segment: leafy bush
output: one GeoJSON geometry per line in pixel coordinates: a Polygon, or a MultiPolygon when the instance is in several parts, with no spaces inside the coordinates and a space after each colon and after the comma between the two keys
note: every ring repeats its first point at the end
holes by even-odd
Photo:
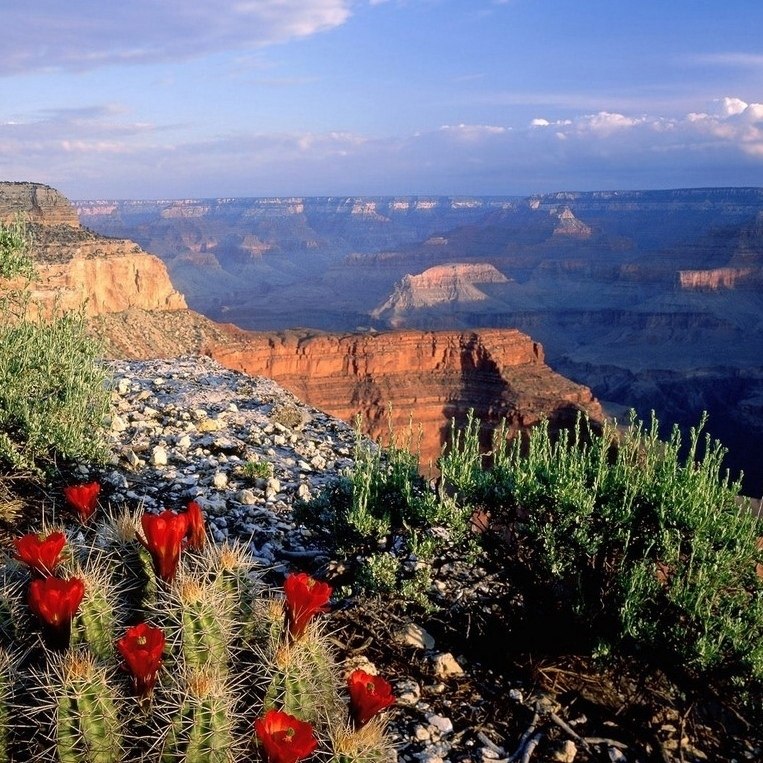
{"type": "MultiPolygon", "coordinates": [[[[80,313],[56,314],[49,318],[35,317],[26,294],[10,293],[2,297],[0,325],[0,463],[19,469],[36,469],[52,463],[56,458],[96,461],[106,457],[102,434],[103,419],[108,409],[109,393],[105,383],[105,371],[99,360],[99,347],[87,334],[84,315],[80,313]]],[[[9,233],[6,227],[0,234],[6,264],[11,263],[25,240],[18,231],[9,233]]]]}
{"type": "Polygon", "coordinates": [[[258,479],[266,479],[272,476],[272,467],[270,462],[255,460],[246,461],[240,468],[240,472],[243,477],[253,480],[258,479]]]}
{"type": "Polygon", "coordinates": [[[328,523],[334,539],[340,538],[349,558],[363,554],[358,580],[368,589],[405,595],[412,589],[411,560],[429,559],[445,549],[437,528],[448,528],[449,542],[469,537],[469,520],[476,511],[490,517],[488,531],[479,536],[485,562],[516,591],[504,602],[506,627],[527,629],[527,643],[532,645],[535,632],[566,647],[604,654],[615,648],[638,652],[663,665],[682,665],[692,671],[749,686],[763,679],[763,551],[758,546],[763,524],[738,497],[739,485],[721,477],[723,447],[702,436],[703,422],[691,432],[686,456],[677,427],[667,442],[659,440],[657,419],[647,426],[633,418],[624,434],[608,423],[598,435],[584,417],[573,431],[552,437],[546,424],[535,427],[527,437],[508,441],[504,427],[497,428],[491,454],[482,455],[478,443],[479,422],[470,416],[463,431],[453,431],[450,448],[440,461],[441,480],[436,489],[420,478],[412,454],[394,447],[385,453],[359,443],[354,472],[327,497],[306,507],[303,517],[328,523]]]}
{"type": "Polygon", "coordinates": [[[36,269],[33,261],[29,255],[30,238],[27,227],[19,220],[18,220],[10,224],[0,224],[0,278],[11,279],[19,276],[31,279],[36,276],[36,269]]]}
{"type": "Polygon", "coordinates": [[[426,480],[419,473],[417,456],[392,439],[388,448],[381,449],[358,434],[354,450],[354,469],[312,502],[295,506],[298,519],[320,531],[350,560],[361,560],[353,581],[356,588],[370,593],[395,594],[403,598],[430,607],[427,594],[431,586],[429,564],[434,556],[445,547],[465,540],[467,536],[469,510],[458,507],[454,501],[431,490],[426,480]]]}
{"type": "Polygon", "coordinates": [[[491,507],[494,521],[516,539],[514,547],[498,547],[494,553],[510,555],[531,571],[536,595],[550,607],[562,608],[572,623],[587,631],[593,640],[626,644],[668,662],[678,660],[689,668],[763,679],[763,583],[758,574],[763,555],[757,546],[763,525],[738,498],[739,485],[721,477],[723,447],[700,436],[704,421],[691,432],[687,456],[681,457],[681,436],[677,426],[667,442],[660,441],[655,417],[648,428],[633,418],[622,437],[612,425],[606,425],[600,438],[592,435],[584,418],[575,431],[552,439],[546,425],[535,428],[524,445],[517,439],[509,446],[499,431],[489,470],[474,455],[476,429],[471,429],[443,461],[443,469],[464,503],[481,502],[491,507]]]}

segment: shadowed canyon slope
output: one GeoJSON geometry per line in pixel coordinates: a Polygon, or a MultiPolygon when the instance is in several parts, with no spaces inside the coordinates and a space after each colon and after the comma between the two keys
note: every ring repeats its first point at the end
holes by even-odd
{"type": "Polygon", "coordinates": [[[758,458],[763,441],[763,188],[719,188],[632,192],[558,193],[526,198],[225,199],[160,202],[80,202],[77,207],[84,223],[102,232],[132,238],[164,258],[174,283],[193,306],[209,316],[259,331],[305,326],[328,331],[352,331],[355,327],[466,330],[515,327],[543,343],[550,365],[592,389],[598,398],[635,408],[644,417],[654,408],[664,424],[696,425],[703,409],[710,412],[709,431],[731,448],[730,467],[745,470],[747,490],[763,493],[763,473],[758,458]],[[485,271],[499,274],[483,281],[485,271]]]}
{"type": "MultiPolygon", "coordinates": [[[[104,239],[80,227],[75,216],[66,213],[67,201],[51,189],[33,184],[0,184],[0,216],[26,212],[34,222],[34,255],[41,276],[34,286],[36,296],[49,304],[60,290],[85,300],[93,331],[103,338],[113,356],[139,358],[195,353],[206,353],[231,368],[273,378],[308,403],[351,421],[359,414],[371,436],[387,439],[390,422],[395,430],[422,429],[420,448],[424,464],[436,459],[452,418],[462,421],[471,407],[486,423],[486,438],[492,425],[505,418],[514,433],[548,417],[553,428],[570,424],[579,410],[599,419],[602,411],[589,390],[558,375],[545,364],[541,345],[515,330],[372,333],[357,335],[331,335],[313,332],[255,333],[216,323],[186,308],[181,296],[172,290],[163,264],[128,241],[104,239]]],[[[502,281],[502,277],[489,269],[477,269],[476,278],[502,281]]]]}

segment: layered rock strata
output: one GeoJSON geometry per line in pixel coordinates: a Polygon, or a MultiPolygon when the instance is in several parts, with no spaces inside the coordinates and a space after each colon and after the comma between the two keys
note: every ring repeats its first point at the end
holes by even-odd
{"type": "Polygon", "coordinates": [[[480,332],[429,332],[411,331],[356,335],[311,335],[289,332],[272,335],[247,334],[240,344],[209,347],[209,353],[225,366],[255,375],[267,375],[308,403],[349,421],[360,415],[364,430],[376,439],[385,440],[391,429],[399,434],[412,427],[414,446],[421,430],[420,452],[423,465],[435,461],[449,434],[451,418],[462,424],[470,408],[486,425],[485,438],[489,440],[489,430],[504,419],[514,433],[548,417],[553,428],[570,424],[580,410],[599,420],[602,416],[601,408],[588,389],[553,372],[544,362],[542,346],[516,330],[488,330],[480,332]]]}
{"type": "MultiPolygon", "coordinates": [[[[569,424],[580,409],[599,419],[602,411],[589,390],[557,375],[545,363],[541,346],[521,332],[507,328],[482,331],[413,331],[335,335],[305,332],[255,333],[213,322],[185,308],[184,298],[172,288],[164,264],[131,242],[101,238],[79,226],[66,199],[52,189],[34,184],[0,184],[0,198],[11,199],[3,209],[30,215],[35,235],[33,253],[41,277],[28,286],[36,303],[68,310],[84,304],[93,328],[106,342],[112,357],[147,358],[202,352],[231,369],[271,378],[305,402],[350,422],[360,416],[365,431],[379,440],[412,426],[414,441],[421,430],[420,450],[423,463],[435,460],[448,436],[452,417],[461,423],[470,408],[486,425],[485,438],[494,424],[505,419],[513,433],[548,417],[554,427],[569,424]]],[[[498,283],[506,279],[491,265],[441,267],[435,275],[498,283]]],[[[21,285],[5,282],[5,288],[21,285]]]]}
{"type": "Polygon", "coordinates": [[[119,312],[132,308],[161,311],[185,309],[185,298],[172,286],[164,264],[156,257],[145,252],[132,241],[103,238],[80,226],[75,210],[66,198],[47,186],[31,183],[0,183],[0,222],[8,223],[18,219],[28,222],[31,239],[31,254],[37,267],[38,277],[30,283],[18,278],[2,283],[2,290],[27,289],[35,309],[48,311],[54,308],[65,311],[79,309],[82,305],[87,316],[119,312]]]}

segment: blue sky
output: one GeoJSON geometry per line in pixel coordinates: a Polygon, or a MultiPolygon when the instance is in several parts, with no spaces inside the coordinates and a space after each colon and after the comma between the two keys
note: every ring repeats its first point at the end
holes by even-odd
{"type": "Polygon", "coordinates": [[[758,0],[199,0],[132,0],[125,2],[38,0],[31,4],[0,2],[3,45],[0,57],[0,179],[44,181],[74,199],[290,195],[527,194],[550,191],[763,184],[763,3],[758,0]]]}

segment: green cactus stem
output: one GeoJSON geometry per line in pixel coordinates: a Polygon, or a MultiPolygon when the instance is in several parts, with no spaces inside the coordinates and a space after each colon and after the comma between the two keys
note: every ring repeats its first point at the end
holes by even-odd
{"type": "Polygon", "coordinates": [[[86,643],[95,657],[102,661],[107,661],[114,657],[115,651],[114,633],[118,630],[118,603],[120,598],[111,577],[108,573],[108,563],[99,557],[89,560],[85,570],[79,570],[74,573],[85,581],[85,595],[72,627],[72,644],[86,643]]]}
{"type": "Polygon", "coordinates": [[[241,752],[242,742],[235,737],[235,717],[236,693],[225,679],[213,669],[205,668],[198,671],[191,671],[187,677],[185,694],[176,713],[171,716],[161,755],[161,763],[233,763],[241,752]]]}
{"type": "Polygon", "coordinates": [[[49,655],[50,670],[43,688],[50,697],[53,711],[53,732],[50,736],[54,743],[56,754],[61,763],[117,763],[123,759],[122,731],[117,706],[117,697],[109,682],[106,669],[98,666],[92,656],[84,650],[74,650],[62,655],[49,655]]]}
{"type": "Polygon", "coordinates": [[[270,665],[264,666],[269,678],[264,703],[265,709],[281,709],[288,713],[318,726],[334,723],[343,717],[346,712],[338,698],[336,666],[324,638],[313,632],[306,632],[299,641],[282,644],[270,665]]]}

